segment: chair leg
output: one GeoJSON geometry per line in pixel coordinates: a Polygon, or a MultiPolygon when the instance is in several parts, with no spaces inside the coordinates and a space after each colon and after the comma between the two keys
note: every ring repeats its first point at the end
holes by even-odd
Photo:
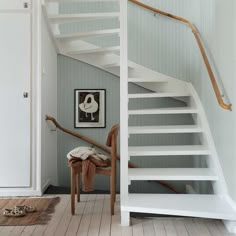
{"type": "Polygon", "coordinates": [[[116,171],[113,175],[113,186],[114,196],[113,194],[114,198],[113,200],[115,204],[116,200],[116,171]]]}
{"type": "Polygon", "coordinates": [[[80,202],[80,170],[79,168],[77,175],[78,175],[77,178],[77,202],[80,202]]]}
{"type": "Polygon", "coordinates": [[[113,187],[114,189],[113,184],[113,179],[111,175],[110,180],[110,207],[111,215],[114,215],[114,194],[113,187]]]}
{"type": "Polygon", "coordinates": [[[74,215],[75,213],[75,177],[76,177],[74,168],[72,166],[71,168],[71,214],[74,215]]]}

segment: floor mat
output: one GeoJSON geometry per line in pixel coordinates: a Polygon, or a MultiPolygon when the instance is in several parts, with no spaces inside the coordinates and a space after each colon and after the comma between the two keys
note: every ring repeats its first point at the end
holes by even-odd
{"type": "Polygon", "coordinates": [[[0,201],[0,225],[3,226],[25,226],[39,224],[46,224],[50,220],[55,208],[56,204],[59,203],[60,199],[59,197],[56,197],[52,198],[1,198],[0,201]],[[15,217],[5,216],[3,215],[4,209],[8,209],[16,206],[19,205],[25,205],[29,206],[36,207],[37,211],[32,213],[26,213],[26,215],[21,217],[15,217]]]}

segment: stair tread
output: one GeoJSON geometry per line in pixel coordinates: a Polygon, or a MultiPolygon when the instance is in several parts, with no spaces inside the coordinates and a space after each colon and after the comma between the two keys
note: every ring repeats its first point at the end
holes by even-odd
{"type": "Polygon", "coordinates": [[[103,53],[110,52],[119,51],[120,49],[120,47],[118,46],[114,47],[100,48],[99,48],[84,50],[76,50],[67,52],[68,54],[75,55],[86,54],[99,53],[103,53]]]}
{"type": "Polygon", "coordinates": [[[218,176],[216,175],[214,171],[208,168],[135,168],[133,169],[129,169],[128,174],[130,180],[218,180],[218,176]]]}
{"type": "Polygon", "coordinates": [[[118,2],[121,0],[45,0],[45,2],[118,2]]]}
{"type": "Polygon", "coordinates": [[[144,109],[140,109],[130,110],[128,111],[129,115],[134,115],[151,114],[185,114],[196,113],[199,111],[195,108],[189,107],[176,107],[172,108],[162,108],[144,109]]]}
{"type": "Polygon", "coordinates": [[[196,125],[166,125],[164,126],[129,126],[129,134],[155,133],[191,133],[202,132],[202,128],[200,126],[196,125]]]}
{"type": "Polygon", "coordinates": [[[155,214],[174,215],[194,217],[199,217],[219,219],[232,220],[236,220],[236,213],[228,202],[223,196],[199,194],[129,194],[127,200],[122,201],[121,210],[132,212],[151,213],[155,214]]]}
{"type": "Polygon", "coordinates": [[[177,93],[171,92],[173,93],[169,92],[171,93],[157,93],[153,92],[155,93],[145,93],[129,94],[128,97],[131,98],[145,98],[160,97],[183,97],[190,96],[190,94],[188,93],[177,93]]]}
{"type": "Polygon", "coordinates": [[[111,29],[107,30],[102,30],[86,32],[76,33],[65,34],[61,34],[55,35],[55,38],[58,39],[76,38],[91,37],[100,36],[110,34],[118,34],[120,31],[120,29],[111,29]]]}
{"type": "Polygon", "coordinates": [[[99,18],[115,17],[119,17],[120,15],[120,13],[118,12],[105,12],[103,13],[87,13],[69,14],[65,14],[49,15],[48,18],[52,21],[54,22],[62,20],[67,20],[80,19],[99,18]]]}
{"type": "Polygon", "coordinates": [[[137,82],[138,84],[138,82],[142,83],[143,82],[169,82],[165,79],[161,80],[163,79],[149,78],[128,78],[128,82],[135,82],[133,83],[137,82]]]}
{"type": "Polygon", "coordinates": [[[208,147],[207,146],[199,145],[170,145],[166,146],[129,146],[128,151],[129,155],[132,156],[137,156],[142,155],[140,156],[159,155],[210,155],[211,153],[208,147]]]}

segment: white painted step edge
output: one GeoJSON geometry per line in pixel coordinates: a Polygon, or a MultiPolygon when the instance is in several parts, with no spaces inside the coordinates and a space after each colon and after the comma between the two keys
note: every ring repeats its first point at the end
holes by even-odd
{"type": "Polygon", "coordinates": [[[198,110],[196,108],[186,107],[181,107],[177,108],[176,107],[172,108],[159,108],[147,109],[143,109],[129,110],[128,113],[130,115],[137,115],[154,114],[191,114],[198,113],[198,110]]]}
{"type": "Polygon", "coordinates": [[[167,126],[129,126],[129,134],[147,134],[162,133],[160,134],[167,133],[199,133],[203,131],[201,127],[197,125],[169,125],[167,126]]]}
{"type": "Polygon", "coordinates": [[[121,0],[45,0],[45,2],[50,2],[48,3],[53,2],[118,2],[121,0]]]}
{"type": "Polygon", "coordinates": [[[139,98],[157,98],[161,97],[159,98],[166,97],[183,97],[190,96],[190,94],[176,93],[156,93],[152,92],[154,93],[144,93],[132,94],[128,94],[128,98],[130,99],[139,98]]]}
{"type": "Polygon", "coordinates": [[[48,17],[51,23],[55,24],[57,23],[61,23],[79,21],[84,21],[101,19],[112,18],[116,18],[120,16],[120,13],[118,12],[109,12],[105,13],[89,13],[71,14],[67,14],[49,15],[48,17]]]}
{"type": "Polygon", "coordinates": [[[87,32],[76,33],[66,34],[59,34],[55,35],[55,38],[59,40],[60,40],[77,39],[89,37],[98,37],[102,36],[115,34],[119,34],[120,30],[121,29],[111,29],[107,30],[103,30],[87,32]]]}
{"type": "Polygon", "coordinates": [[[207,146],[199,145],[175,145],[171,146],[129,146],[128,148],[128,152],[129,156],[170,156],[175,155],[173,156],[182,155],[211,155],[211,151],[210,150],[207,146]]]}
{"type": "Polygon", "coordinates": [[[217,181],[219,178],[214,171],[208,168],[136,168],[132,169],[128,169],[128,177],[130,181],[134,180],[138,181],[145,180],[164,180],[185,181],[217,181]]]}
{"type": "Polygon", "coordinates": [[[236,220],[236,212],[224,197],[224,196],[213,195],[197,194],[129,194],[127,200],[121,201],[121,211],[134,212],[147,213],[169,215],[176,215],[181,216],[196,217],[217,219],[232,220],[236,220]]]}
{"type": "Polygon", "coordinates": [[[149,79],[145,78],[128,78],[128,82],[135,83],[150,83],[148,82],[153,83],[159,82],[168,83],[168,80],[165,78],[164,77],[162,81],[159,77],[158,79],[154,78],[147,78],[149,79]]]}
{"type": "Polygon", "coordinates": [[[87,50],[80,50],[68,51],[67,53],[71,55],[82,55],[86,54],[103,53],[115,52],[120,51],[120,47],[118,46],[116,47],[100,48],[91,49],[87,50]]]}

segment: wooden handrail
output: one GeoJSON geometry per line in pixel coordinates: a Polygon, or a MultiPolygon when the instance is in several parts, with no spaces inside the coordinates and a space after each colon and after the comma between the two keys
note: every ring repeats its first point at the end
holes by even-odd
{"type": "Polygon", "coordinates": [[[136,0],[128,0],[131,2],[144,8],[154,12],[161,15],[168,17],[186,24],[190,27],[196,40],[201,53],[203,59],[210,78],[216,97],[219,104],[222,108],[228,110],[232,110],[232,104],[226,104],[223,100],[217,83],[212,69],[207,56],[204,48],[200,38],[198,34],[198,32],[194,24],[188,20],[184,18],[168,13],[158,9],[152,7],[136,0]]]}
{"type": "MultiPolygon", "coordinates": [[[[95,141],[84,136],[74,132],[62,127],[56,120],[55,118],[47,115],[46,116],[45,120],[53,122],[53,123],[57,128],[66,133],[75,137],[83,140],[99,148],[109,154],[111,154],[111,150],[104,146],[96,142],[95,141]]],[[[167,183],[163,181],[158,180],[154,181],[157,182],[162,185],[170,189],[174,192],[177,193],[179,193],[174,187],[167,183]]],[[[129,168],[137,168],[137,166],[133,165],[130,161],[128,164],[129,168]]],[[[121,157],[117,156],[117,159],[120,160],[120,158],[121,157]]]]}
{"type": "Polygon", "coordinates": [[[56,127],[66,133],[71,135],[75,137],[83,140],[99,148],[109,154],[111,153],[111,150],[104,146],[96,142],[95,141],[84,136],[74,132],[62,127],[56,120],[55,118],[50,116],[46,115],[46,120],[49,120],[53,122],[56,127]]]}

